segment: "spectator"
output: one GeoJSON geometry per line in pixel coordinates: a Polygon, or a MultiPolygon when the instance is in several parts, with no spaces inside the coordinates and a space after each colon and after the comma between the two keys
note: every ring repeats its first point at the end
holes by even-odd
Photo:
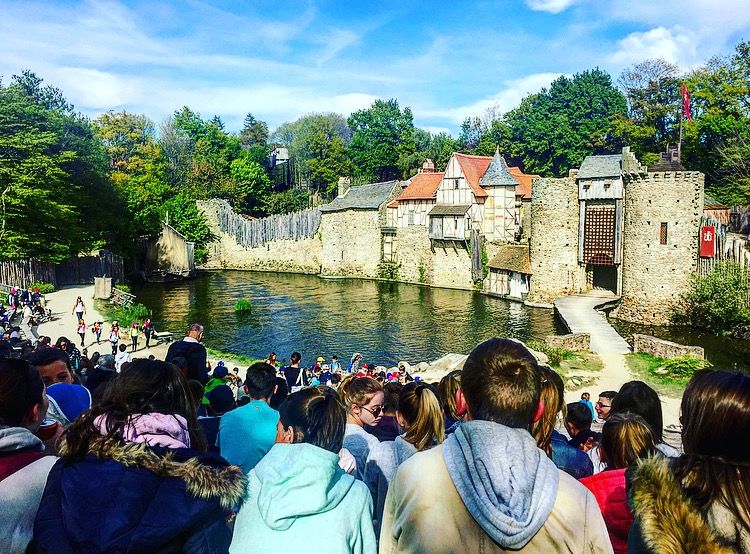
{"type": "Polygon", "coordinates": [[[444,415],[444,424],[447,435],[454,430],[454,426],[460,422],[463,414],[459,414],[456,403],[456,395],[460,387],[460,369],[449,373],[442,378],[438,386],[439,395],[444,415]]]}
{"type": "Polygon", "coordinates": [[[166,361],[171,361],[178,356],[184,358],[187,363],[187,379],[195,379],[205,385],[208,381],[207,362],[207,354],[206,349],[201,343],[204,334],[204,330],[203,326],[197,323],[193,323],[188,327],[187,334],[182,340],[173,342],[170,346],[167,353],[166,361]]]}
{"type": "Polygon", "coordinates": [[[71,370],[75,374],[79,368],[81,353],[71,341],[65,337],[59,337],[55,344],[56,348],[60,349],[68,355],[70,361],[69,366],[71,370]]]}
{"type": "Polygon", "coordinates": [[[596,420],[597,414],[593,405],[590,400],[590,393],[586,392],[582,392],[580,402],[584,404],[588,407],[592,414],[592,418],[596,420]]]}
{"type": "Polygon", "coordinates": [[[219,453],[219,449],[217,445],[217,440],[221,419],[223,415],[235,408],[234,394],[229,386],[225,385],[220,385],[215,387],[203,396],[208,400],[207,411],[207,415],[198,418],[198,422],[202,428],[208,444],[209,451],[219,453]]]}
{"type": "Polygon", "coordinates": [[[565,411],[566,406],[564,402],[564,384],[559,375],[548,367],[541,366],[542,382],[540,392],[541,400],[544,404],[544,411],[539,419],[532,424],[531,433],[538,445],[552,460],[557,467],[577,479],[591,475],[593,471],[592,463],[586,453],[569,445],[565,437],[555,429],[557,422],[558,414],[565,411]]]}
{"type": "Polygon", "coordinates": [[[186,381],[177,368],[164,362],[137,359],[108,386],[102,402],[74,421],[63,438],[63,457],[51,470],[34,526],[34,552],[113,551],[152,552],[161,551],[222,552],[228,548],[232,536],[226,521],[230,508],[240,501],[246,481],[240,471],[215,455],[207,455],[186,381]]]}
{"type": "Polygon", "coordinates": [[[574,402],[567,405],[567,412],[564,422],[565,427],[571,437],[568,443],[572,447],[581,449],[585,446],[589,446],[598,440],[598,435],[591,430],[592,420],[592,416],[590,410],[583,404],[579,402],[574,402]]]}
{"type": "Polygon", "coordinates": [[[411,382],[401,388],[399,396],[397,416],[399,425],[404,429],[403,435],[397,436],[395,440],[382,442],[372,449],[366,463],[365,481],[372,494],[374,501],[374,517],[376,524],[376,532],[380,531],[384,505],[389,484],[398,467],[414,454],[442,443],[445,437],[443,414],[437,396],[426,383],[411,382]]]}
{"type": "Polygon", "coordinates": [[[43,455],[44,445],[35,435],[45,417],[47,406],[44,384],[39,374],[27,361],[15,359],[0,359],[0,495],[3,514],[0,518],[0,552],[11,554],[22,554],[31,540],[34,518],[38,508],[49,472],[55,462],[55,457],[43,455]]]}
{"type": "Polygon", "coordinates": [[[130,361],[130,355],[127,351],[127,344],[120,344],[118,348],[118,352],[115,356],[115,368],[117,372],[121,371],[124,364],[130,361]]]}
{"type": "Polygon", "coordinates": [[[402,433],[396,416],[399,403],[399,397],[402,387],[400,383],[393,381],[385,384],[383,388],[384,396],[384,411],[377,425],[364,427],[366,431],[374,436],[380,441],[393,441],[402,433]]]}
{"type": "Polygon", "coordinates": [[[652,430],[643,418],[629,412],[611,414],[604,425],[600,446],[602,458],[608,469],[580,481],[595,495],[608,529],[614,552],[618,554],[626,554],[628,550],[627,538],[633,519],[626,492],[626,469],[634,465],[640,459],[647,457],[655,452],[655,445],[652,430]]]}
{"type": "Polygon", "coordinates": [[[339,393],[347,410],[347,419],[343,445],[354,456],[357,466],[357,478],[363,481],[365,477],[365,464],[371,450],[379,443],[378,439],[364,430],[365,425],[373,426],[378,424],[384,408],[384,395],[382,387],[377,381],[369,377],[352,377],[340,386],[339,393]]]}
{"type": "Polygon", "coordinates": [[[287,381],[284,377],[279,377],[277,376],[275,380],[276,385],[276,389],[271,398],[269,404],[273,409],[278,410],[279,407],[287,397],[289,393],[287,381]]]}
{"type": "Polygon", "coordinates": [[[92,396],[92,403],[97,403],[101,397],[107,384],[116,377],[117,373],[115,369],[115,362],[114,357],[110,354],[106,354],[98,357],[97,364],[87,377],[86,385],[92,396]]]}
{"type": "Polygon", "coordinates": [[[223,361],[219,361],[219,362],[212,372],[212,376],[206,384],[204,390],[204,395],[202,401],[203,405],[207,406],[209,402],[206,396],[208,393],[218,386],[227,384],[226,380],[229,373],[227,368],[223,361]]]}
{"type": "Polygon", "coordinates": [[[380,540],[380,552],[472,552],[509,550],[535,552],[612,552],[604,521],[591,493],[570,476],[558,470],[537,446],[527,429],[541,414],[539,369],[535,358],[522,344],[506,339],[491,339],[479,345],[469,354],[462,371],[459,409],[464,402],[469,416],[442,445],[414,455],[397,470],[387,497],[380,540]]]}
{"type": "Polygon", "coordinates": [[[295,552],[337,554],[375,554],[377,546],[372,524],[372,501],[365,485],[344,472],[338,465],[344,432],[346,413],[333,392],[324,393],[313,387],[290,395],[280,407],[276,444],[250,473],[246,496],[249,500],[241,507],[236,520],[230,552],[237,553],[255,551],[262,545],[262,550],[272,552],[295,552]]]}
{"type": "Polygon", "coordinates": [[[255,363],[248,369],[245,384],[245,390],[252,400],[247,404],[231,411],[221,418],[218,436],[218,444],[222,456],[232,464],[241,466],[244,474],[249,473],[274,444],[279,413],[269,406],[269,401],[276,389],[276,377],[274,367],[264,363],[255,363]]]}
{"type": "Polygon", "coordinates": [[[42,378],[46,387],[55,383],[64,383],[71,384],[74,380],[70,365],[70,358],[66,352],[57,348],[45,348],[38,349],[25,356],[31,365],[35,366],[42,378]]]}
{"type": "Polygon", "coordinates": [[[684,393],[681,405],[683,455],[676,459],[654,457],[639,464],[632,481],[631,497],[635,520],[628,541],[629,551],[634,553],[655,552],[750,552],[750,424],[750,375],[738,372],[703,370],[694,375],[684,393]]]}
{"type": "Polygon", "coordinates": [[[594,406],[595,414],[596,412],[595,422],[597,430],[601,430],[603,424],[609,416],[613,400],[618,392],[609,390],[601,392],[597,401],[594,406]]]}
{"type": "Polygon", "coordinates": [[[47,414],[48,418],[55,420],[64,428],[69,427],[74,420],[85,411],[91,408],[92,402],[90,392],[85,387],[75,384],[67,384],[59,383],[51,385],[47,389],[47,393],[49,404],[47,414]]]}
{"type": "Polygon", "coordinates": [[[304,370],[300,368],[301,356],[298,352],[293,352],[290,357],[290,365],[282,369],[285,378],[286,378],[289,391],[293,393],[301,389],[302,387],[310,385],[304,370]]]}

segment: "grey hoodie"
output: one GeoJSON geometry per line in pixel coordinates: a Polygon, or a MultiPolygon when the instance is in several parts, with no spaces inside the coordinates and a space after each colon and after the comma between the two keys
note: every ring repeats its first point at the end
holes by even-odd
{"type": "Polygon", "coordinates": [[[500,546],[507,549],[522,549],[544,525],[551,513],[557,497],[559,474],[555,465],[537,446],[534,440],[526,430],[509,428],[493,422],[475,420],[463,423],[444,443],[443,454],[449,475],[469,513],[486,533],[500,546]]]}

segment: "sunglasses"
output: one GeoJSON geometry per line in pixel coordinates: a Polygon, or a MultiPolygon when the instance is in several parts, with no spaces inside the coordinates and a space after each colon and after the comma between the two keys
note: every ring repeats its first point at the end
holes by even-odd
{"type": "Polygon", "coordinates": [[[370,409],[365,406],[360,406],[360,408],[368,412],[375,418],[379,417],[382,412],[383,414],[384,408],[383,404],[379,406],[375,406],[374,408],[370,409]]]}

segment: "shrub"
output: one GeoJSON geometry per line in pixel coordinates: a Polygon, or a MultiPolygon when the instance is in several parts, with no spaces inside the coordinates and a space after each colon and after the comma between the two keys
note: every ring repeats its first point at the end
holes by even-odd
{"type": "Polygon", "coordinates": [[[382,279],[389,280],[398,280],[399,276],[400,266],[401,265],[394,262],[387,262],[383,261],[378,266],[378,277],[382,279]]]}
{"type": "Polygon", "coordinates": [[[239,314],[246,313],[250,313],[252,310],[252,304],[250,300],[244,298],[240,298],[242,299],[237,300],[234,306],[234,311],[239,314]]]}
{"type": "Polygon", "coordinates": [[[147,318],[151,318],[151,310],[141,303],[136,303],[130,306],[114,306],[110,314],[111,319],[116,320],[120,323],[121,326],[126,326],[133,322],[141,322],[147,318]]]}
{"type": "Polygon", "coordinates": [[[691,378],[696,371],[709,367],[712,365],[708,361],[688,354],[686,355],[664,360],[662,365],[663,369],[667,371],[667,375],[673,378],[686,379],[691,378]]]}
{"type": "Polygon", "coordinates": [[[39,281],[35,281],[28,286],[33,289],[39,288],[41,294],[48,294],[54,292],[55,288],[53,284],[45,282],[39,281]]]}
{"type": "Polygon", "coordinates": [[[554,348],[549,346],[543,341],[533,339],[525,342],[526,346],[531,349],[544,354],[548,357],[549,365],[555,367],[559,367],[562,361],[575,356],[572,352],[562,348],[554,348]]]}
{"type": "Polygon", "coordinates": [[[131,293],[131,288],[128,284],[124,283],[118,283],[114,285],[115,290],[116,289],[127,293],[131,293]]]}

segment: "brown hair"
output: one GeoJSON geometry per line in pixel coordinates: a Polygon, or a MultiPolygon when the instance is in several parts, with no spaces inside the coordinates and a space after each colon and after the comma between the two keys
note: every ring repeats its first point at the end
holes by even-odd
{"type": "Polygon", "coordinates": [[[714,502],[719,502],[728,508],[746,532],[750,533],[750,449],[750,441],[746,440],[750,435],[750,376],[740,372],[702,370],[695,373],[684,393],[681,405],[683,431],[682,440],[685,453],[675,465],[676,477],[684,484],[687,495],[699,506],[704,509],[714,502]]]}
{"type": "Polygon", "coordinates": [[[354,377],[347,381],[342,381],[338,391],[345,405],[347,411],[350,411],[353,405],[363,406],[366,405],[373,395],[383,390],[383,386],[374,379],[370,377],[354,377]]]}
{"type": "Polygon", "coordinates": [[[334,453],[338,453],[342,448],[346,419],[346,412],[337,395],[333,389],[313,388],[306,388],[290,395],[286,399],[279,407],[279,418],[284,428],[292,427],[294,431],[294,443],[309,443],[334,453]]]}
{"type": "Polygon", "coordinates": [[[438,386],[438,390],[440,398],[441,406],[445,414],[455,421],[461,420],[461,416],[457,412],[456,399],[456,395],[460,387],[461,370],[455,370],[444,376],[440,381],[438,386]]]}
{"type": "Polygon", "coordinates": [[[656,452],[654,432],[644,418],[637,414],[630,412],[621,412],[610,415],[603,427],[600,445],[601,461],[606,463],[608,469],[619,469],[626,468],[634,464],[638,459],[646,457],[656,452]]]}
{"type": "Polygon", "coordinates": [[[564,384],[559,375],[549,368],[545,366],[540,366],[540,372],[542,379],[540,394],[540,400],[544,402],[544,410],[540,419],[533,423],[531,427],[531,433],[540,448],[550,457],[552,453],[551,442],[552,433],[555,428],[558,414],[565,407],[564,398],[564,384]]]}
{"type": "Polygon", "coordinates": [[[461,385],[472,419],[496,422],[512,428],[521,428],[528,429],[539,404],[541,381],[537,361],[525,346],[519,342],[508,339],[492,338],[478,345],[469,355],[464,365],[461,376],[461,385]]]}
{"type": "Polygon", "coordinates": [[[420,451],[443,442],[445,437],[443,414],[437,397],[426,383],[411,382],[403,386],[399,396],[399,404],[398,411],[407,424],[403,439],[412,444],[420,451]]]}

